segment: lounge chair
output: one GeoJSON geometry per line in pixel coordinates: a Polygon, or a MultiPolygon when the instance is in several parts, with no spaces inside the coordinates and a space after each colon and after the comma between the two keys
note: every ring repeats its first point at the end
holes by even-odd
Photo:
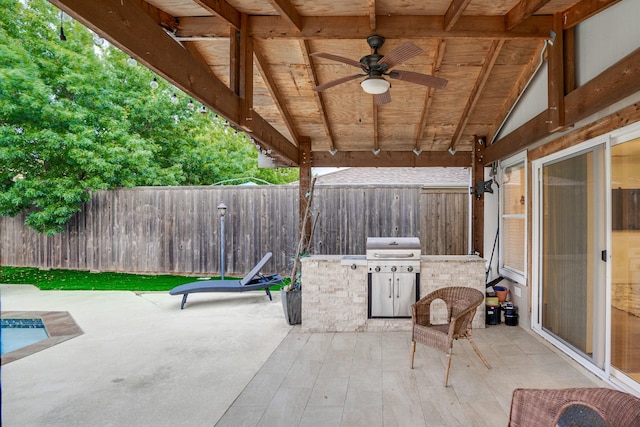
{"type": "Polygon", "coordinates": [[[261,270],[267,262],[272,257],[272,253],[268,252],[248,274],[241,280],[236,279],[230,280],[202,280],[181,285],[174,288],[168,293],[175,295],[183,294],[181,305],[181,309],[183,309],[189,294],[201,292],[241,292],[264,289],[270,300],[273,300],[269,288],[271,286],[280,284],[284,278],[277,274],[265,276],[260,273],[261,270]]]}

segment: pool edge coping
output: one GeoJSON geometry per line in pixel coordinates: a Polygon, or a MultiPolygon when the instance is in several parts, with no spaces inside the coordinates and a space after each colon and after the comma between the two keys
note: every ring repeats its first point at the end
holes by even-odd
{"type": "Polygon", "coordinates": [[[0,365],[4,365],[61,343],[84,334],[84,332],[77,324],[69,312],[65,311],[1,311],[0,318],[7,319],[41,319],[45,326],[49,338],[13,351],[0,356],[0,365]]]}

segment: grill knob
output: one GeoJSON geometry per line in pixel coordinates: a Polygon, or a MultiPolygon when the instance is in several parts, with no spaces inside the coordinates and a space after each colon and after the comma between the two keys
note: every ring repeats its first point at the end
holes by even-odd
{"type": "Polygon", "coordinates": [[[408,272],[412,272],[413,271],[413,267],[412,266],[408,266],[407,269],[408,272]]]}
{"type": "Polygon", "coordinates": [[[381,270],[379,266],[376,266],[374,270],[376,271],[374,272],[380,272],[380,270],[381,270]]]}
{"type": "Polygon", "coordinates": [[[398,271],[397,270],[397,268],[398,267],[395,266],[391,267],[391,271],[394,272],[398,271]]]}

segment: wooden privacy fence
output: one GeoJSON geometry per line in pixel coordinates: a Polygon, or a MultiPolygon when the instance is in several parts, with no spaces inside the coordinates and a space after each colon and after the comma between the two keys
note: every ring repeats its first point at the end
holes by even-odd
{"type": "MultiPolygon", "coordinates": [[[[26,266],[83,270],[205,275],[220,274],[220,218],[216,208],[222,201],[227,207],[225,218],[225,271],[227,275],[244,275],[267,251],[275,254],[264,271],[288,274],[298,241],[298,186],[283,186],[191,187],[141,187],[98,192],[67,225],[65,232],[54,236],[39,234],[24,226],[24,215],[0,218],[0,264],[7,266],[26,266]]],[[[315,186],[313,216],[316,220],[313,249],[315,254],[365,254],[366,236],[418,236],[421,240],[424,254],[467,254],[468,189],[427,189],[420,187],[375,187],[315,186]]]]}

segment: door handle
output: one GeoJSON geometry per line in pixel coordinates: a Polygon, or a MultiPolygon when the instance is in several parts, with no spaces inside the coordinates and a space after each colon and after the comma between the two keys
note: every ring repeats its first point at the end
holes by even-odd
{"type": "Polygon", "coordinates": [[[393,285],[392,283],[392,279],[389,279],[389,294],[388,298],[392,298],[392,289],[393,285]]]}
{"type": "Polygon", "coordinates": [[[396,298],[400,298],[400,290],[399,281],[400,281],[398,277],[396,280],[396,298]]]}

